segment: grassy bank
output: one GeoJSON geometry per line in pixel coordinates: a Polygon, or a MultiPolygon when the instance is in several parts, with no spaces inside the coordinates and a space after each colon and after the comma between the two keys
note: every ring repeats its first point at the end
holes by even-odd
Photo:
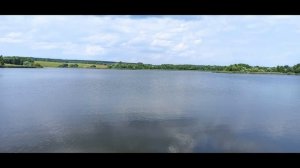
{"type": "Polygon", "coordinates": [[[4,64],[4,66],[0,66],[0,68],[36,68],[38,67],[28,66],[20,65],[8,64],[4,64]]]}
{"type": "MultiPolygon", "coordinates": [[[[75,63],[79,66],[75,68],[84,68],[101,69],[107,69],[108,67],[107,65],[97,64],[91,64],[79,63],[75,63]]],[[[46,67],[59,68],[60,65],[65,64],[63,63],[56,62],[42,61],[35,61],[35,63],[37,63],[41,65],[42,67],[46,67]]],[[[2,66],[0,66],[0,68],[36,68],[38,67],[30,66],[21,65],[9,64],[5,64],[2,66]]],[[[70,65],[74,65],[74,63],[65,63],[68,64],[70,68],[70,65]]]]}
{"type": "Polygon", "coordinates": [[[0,67],[7,68],[41,68],[45,67],[62,68],[85,68],[100,69],[104,69],[108,68],[107,64],[111,64],[115,62],[103,61],[83,60],[70,60],[43,58],[26,57],[12,56],[8,56],[2,57],[4,56],[0,55],[0,67]]]}
{"type": "MultiPolygon", "coordinates": [[[[101,64],[94,64],[80,63],[76,63],[79,66],[77,67],[80,68],[87,68],[102,69],[107,69],[108,67],[107,65],[101,64]],[[90,67],[94,65],[95,65],[95,67],[90,67]]],[[[64,63],[58,62],[42,61],[35,61],[35,63],[37,63],[44,67],[53,67],[53,68],[55,67],[56,68],[64,63]]],[[[66,64],[70,65],[75,64],[75,63],[66,63],[66,64]]]]}

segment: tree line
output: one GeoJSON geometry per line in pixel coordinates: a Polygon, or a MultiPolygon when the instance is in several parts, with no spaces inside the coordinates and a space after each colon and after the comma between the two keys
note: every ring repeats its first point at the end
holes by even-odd
{"type": "MultiPolygon", "coordinates": [[[[241,64],[233,64],[228,66],[208,65],[200,65],[180,64],[182,65],[166,64],[156,65],[139,63],[113,62],[105,62],[108,63],[108,68],[113,69],[133,69],[131,70],[140,69],[147,69],[170,70],[197,70],[202,71],[225,72],[229,72],[252,73],[282,73],[291,74],[300,73],[300,63],[293,66],[286,65],[282,66],[279,65],[274,67],[252,66],[245,64],[239,63],[241,64]]],[[[74,62],[71,64],[67,64],[71,61],[75,61],[82,63],[83,60],[64,60],[58,59],[40,58],[26,57],[8,56],[4,57],[0,54],[0,66],[5,66],[5,64],[20,65],[27,67],[42,67],[40,64],[33,62],[38,60],[43,61],[51,61],[55,60],[58,62],[63,62],[58,67],[68,68],[66,67],[75,68],[80,67],[74,62]]],[[[86,63],[93,63],[98,64],[106,61],[83,61],[86,63]]],[[[91,65],[90,68],[96,68],[96,65],[91,65]]]]}
{"type": "MultiPolygon", "coordinates": [[[[64,63],[59,65],[58,66],[58,67],[63,68],[69,68],[67,67],[72,68],[77,68],[80,66],[77,64],[72,64],[64,63]]],[[[90,68],[96,68],[96,65],[90,65],[89,69],[90,68]]]]}
{"type": "Polygon", "coordinates": [[[69,68],[67,67],[74,68],[78,68],[79,67],[78,64],[70,64],[70,65],[66,63],[60,65],[57,67],[64,68],[69,68]]]}
{"type": "Polygon", "coordinates": [[[271,72],[278,73],[300,73],[300,64],[297,64],[293,66],[289,66],[287,65],[283,66],[269,67],[255,66],[251,66],[247,64],[233,64],[228,66],[208,65],[191,65],[185,64],[181,65],[167,64],[156,65],[139,63],[127,63],[119,62],[114,64],[108,65],[108,68],[113,69],[152,69],[173,70],[196,70],[205,71],[226,72],[232,72],[253,73],[273,73],[271,72]]]}
{"type": "Polygon", "coordinates": [[[27,67],[43,67],[39,64],[34,62],[33,58],[29,57],[15,57],[17,56],[3,57],[1,54],[0,61],[0,65],[2,66],[6,64],[19,65],[21,65],[27,67]]]}

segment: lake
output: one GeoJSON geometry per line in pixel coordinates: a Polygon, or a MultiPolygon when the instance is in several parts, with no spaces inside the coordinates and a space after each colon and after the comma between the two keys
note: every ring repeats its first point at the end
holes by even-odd
{"type": "Polygon", "coordinates": [[[134,152],[294,152],[300,152],[300,76],[248,74],[228,74],[193,71],[124,70],[68,69],[45,68],[41,69],[9,69],[1,68],[0,73],[0,152],[134,152]]]}

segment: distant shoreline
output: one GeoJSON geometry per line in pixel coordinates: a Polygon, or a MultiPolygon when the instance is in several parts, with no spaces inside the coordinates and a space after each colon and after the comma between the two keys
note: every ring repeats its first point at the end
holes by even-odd
{"type": "MultiPolygon", "coordinates": [[[[170,69],[120,69],[102,68],[86,68],[80,67],[82,68],[74,68],[70,67],[66,68],[60,67],[44,67],[42,68],[60,69],[85,69],[102,70],[117,70],[124,71],[122,70],[139,71],[160,71],[184,71],[201,72],[215,73],[228,74],[250,74],[267,75],[290,75],[299,76],[300,74],[300,73],[288,73],[270,72],[248,72],[230,71],[211,71],[193,70],[188,70],[170,69]]],[[[37,68],[39,67],[34,67],[16,66],[0,66],[0,68],[26,68],[24,69],[33,68],[37,68]]]]}
{"type": "Polygon", "coordinates": [[[39,67],[25,66],[7,66],[3,65],[5,66],[0,66],[0,68],[37,68],[39,67]]]}
{"type": "Polygon", "coordinates": [[[267,74],[282,75],[300,75],[300,73],[288,73],[272,72],[247,72],[231,71],[213,71],[213,73],[222,73],[237,74],[267,74]]]}
{"type": "Polygon", "coordinates": [[[257,66],[249,66],[251,65],[241,63],[237,64],[232,64],[227,66],[213,65],[202,65],[180,64],[162,64],[158,65],[146,64],[140,62],[136,63],[119,62],[105,61],[81,60],[70,60],[60,59],[40,58],[28,57],[10,56],[0,56],[2,64],[1,68],[41,68],[45,67],[52,68],[68,68],[91,69],[105,69],[128,70],[152,70],[175,71],[197,71],[217,73],[242,74],[263,74],[286,75],[300,75],[300,65],[299,63],[293,66],[287,66],[289,65],[271,67],[257,66]]]}

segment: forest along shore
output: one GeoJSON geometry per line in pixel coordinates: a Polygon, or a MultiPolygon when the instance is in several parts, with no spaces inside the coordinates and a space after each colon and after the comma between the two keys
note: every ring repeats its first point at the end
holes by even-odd
{"type": "Polygon", "coordinates": [[[208,65],[201,65],[179,64],[180,65],[168,64],[155,65],[149,64],[144,64],[140,62],[136,63],[119,62],[107,61],[83,60],[52,59],[48,58],[21,57],[18,56],[0,56],[0,67],[5,68],[41,68],[45,67],[60,68],[80,68],[103,69],[117,69],[140,70],[187,70],[206,71],[218,73],[236,73],[259,74],[298,75],[300,74],[300,63],[293,66],[286,65],[282,66],[279,65],[274,67],[255,66],[251,66],[247,64],[239,63],[241,64],[233,64],[228,66],[208,65]]]}

